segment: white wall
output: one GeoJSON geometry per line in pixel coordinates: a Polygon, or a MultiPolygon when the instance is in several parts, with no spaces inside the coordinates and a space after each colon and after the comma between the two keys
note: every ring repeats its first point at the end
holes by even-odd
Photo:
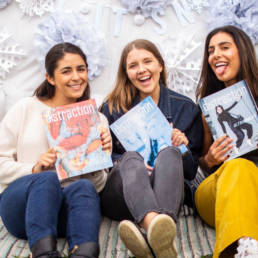
{"type": "MultiPolygon", "coordinates": [[[[119,0],[77,0],[57,1],[54,3],[64,10],[78,11],[83,7],[88,6],[89,12],[85,17],[90,23],[95,23],[98,11],[102,10],[102,14],[98,20],[100,30],[104,32],[109,56],[109,62],[99,77],[90,82],[93,95],[99,104],[102,100],[111,89],[115,78],[121,50],[127,42],[137,38],[145,38],[162,45],[169,36],[174,38],[174,41],[180,40],[184,40],[193,33],[195,33],[195,41],[202,43],[208,31],[207,29],[205,10],[200,15],[194,14],[194,23],[183,26],[180,22],[173,7],[168,7],[165,14],[161,19],[162,23],[168,26],[165,33],[161,35],[156,32],[155,28],[161,28],[159,24],[150,18],[147,19],[143,26],[136,26],[134,23],[134,15],[128,13],[123,15],[121,21],[121,27],[116,36],[114,36],[115,30],[119,24],[119,17],[114,13],[114,9],[119,9],[123,8],[119,0]]],[[[44,77],[39,65],[35,58],[35,49],[32,43],[35,30],[40,22],[51,13],[46,13],[41,17],[35,16],[31,17],[23,14],[17,2],[13,1],[10,5],[3,9],[0,9],[0,30],[4,25],[13,36],[12,39],[27,53],[26,57],[21,60],[16,67],[10,70],[3,82],[2,86],[4,90],[5,98],[5,111],[1,105],[0,118],[1,120],[1,113],[5,112],[12,104],[22,97],[31,95],[36,87],[40,84],[44,77]]],[[[201,59],[202,55],[202,44],[190,55],[196,55],[188,58],[190,62],[193,58],[201,59]]],[[[167,47],[166,52],[172,50],[173,44],[167,47]]],[[[186,94],[193,98],[193,90],[186,94]]]]}

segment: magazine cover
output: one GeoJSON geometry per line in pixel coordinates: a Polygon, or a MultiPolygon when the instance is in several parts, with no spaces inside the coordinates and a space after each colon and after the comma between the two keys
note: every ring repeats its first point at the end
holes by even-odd
{"type": "Polygon", "coordinates": [[[257,148],[258,144],[258,113],[256,104],[245,81],[243,80],[220,91],[199,100],[199,104],[205,117],[207,123],[215,140],[226,134],[233,139],[234,146],[230,153],[230,159],[240,156],[257,148]]]}
{"type": "MultiPolygon", "coordinates": [[[[136,151],[140,153],[144,159],[145,163],[153,167],[155,162],[156,157],[158,152],[164,148],[171,145],[171,140],[172,128],[171,126],[163,114],[154,102],[151,97],[147,97],[120,118],[110,125],[111,130],[112,130],[123,146],[127,151],[136,151]]],[[[181,152],[187,151],[187,149],[183,144],[181,152]]]]}
{"type": "Polygon", "coordinates": [[[103,151],[100,136],[100,129],[101,127],[100,120],[95,101],[93,98],[89,100],[80,102],[51,109],[50,111],[46,111],[42,113],[42,116],[44,123],[49,144],[52,147],[57,151],[56,169],[60,180],[71,177],[100,170],[112,166],[111,155],[110,151],[103,151]]]}

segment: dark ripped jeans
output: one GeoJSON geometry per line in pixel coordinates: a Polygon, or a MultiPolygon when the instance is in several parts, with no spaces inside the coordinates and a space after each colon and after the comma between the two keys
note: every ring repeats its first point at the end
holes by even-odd
{"type": "Polygon", "coordinates": [[[106,185],[100,195],[103,215],[115,220],[119,220],[129,219],[137,223],[141,222],[147,213],[152,212],[164,213],[170,216],[176,221],[180,207],[183,201],[184,182],[182,157],[180,151],[174,147],[168,147],[159,152],[151,177],[149,176],[142,157],[136,152],[125,152],[110,172],[106,185]]]}

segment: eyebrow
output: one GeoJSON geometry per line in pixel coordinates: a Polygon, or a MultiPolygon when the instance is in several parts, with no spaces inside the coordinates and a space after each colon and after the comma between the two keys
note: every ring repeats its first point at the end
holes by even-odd
{"type": "MultiPolygon", "coordinates": [[[[218,45],[220,46],[226,44],[233,44],[231,42],[227,41],[222,41],[224,42],[220,42],[218,45]]],[[[212,45],[210,46],[207,47],[209,48],[214,48],[214,46],[212,45]]]]}
{"type": "MultiPolygon", "coordinates": [[[[69,66],[65,66],[67,67],[62,67],[60,70],[60,71],[70,69],[72,68],[69,66]]],[[[82,68],[85,67],[86,69],[86,65],[82,64],[84,65],[80,65],[76,67],[78,68],[82,68]]]]}
{"type": "MultiPolygon", "coordinates": [[[[142,61],[151,60],[154,58],[150,57],[146,57],[142,59],[144,60],[142,61]]],[[[139,62],[137,61],[133,61],[127,64],[128,65],[134,64],[139,62]]]]}

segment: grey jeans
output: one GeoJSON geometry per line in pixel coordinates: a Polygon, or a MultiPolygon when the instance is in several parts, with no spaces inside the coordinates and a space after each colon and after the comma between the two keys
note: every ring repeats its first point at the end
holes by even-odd
{"type": "Polygon", "coordinates": [[[103,215],[115,220],[131,219],[137,223],[141,222],[147,213],[154,211],[160,213],[168,214],[170,216],[176,221],[180,207],[183,201],[184,189],[184,178],[182,156],[179,150],[174,147],[167,147],[158,153],[155,165],[151,176],[149,176],[142,157],[136,152],[128,152],[124,153],[117,163],[112,169],[108,177],[105,187],[100,195],[103,215]]]}

